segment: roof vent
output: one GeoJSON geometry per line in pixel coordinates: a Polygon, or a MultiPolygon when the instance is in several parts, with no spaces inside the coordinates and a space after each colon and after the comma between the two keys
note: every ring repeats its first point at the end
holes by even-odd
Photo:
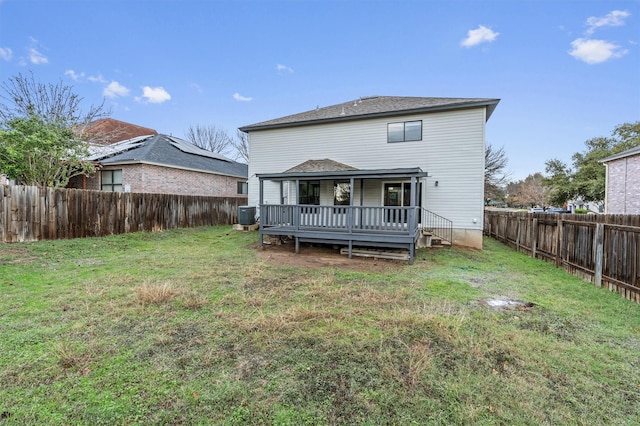
{"type": "Polygon", "coordinates": [[[345,109],[343,105],[342,110],[340,115],[345,115],[346,113],[345,114],[345,109]]]}

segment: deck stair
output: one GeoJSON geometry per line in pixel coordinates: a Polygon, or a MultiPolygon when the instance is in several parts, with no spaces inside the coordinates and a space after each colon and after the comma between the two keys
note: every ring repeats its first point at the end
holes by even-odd
{"type": "Polygon", "coordinates": [[[453,242],[452,221],[423,208],[422,207],[421,212],[420,232],[421,236],[419,243],[420,246],[425,247],[439,248],[442,247],[451,247],[453,242]]]}

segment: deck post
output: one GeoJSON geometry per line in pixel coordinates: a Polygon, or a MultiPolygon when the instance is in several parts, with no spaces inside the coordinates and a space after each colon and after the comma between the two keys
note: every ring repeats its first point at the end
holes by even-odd
{"type": "Polygon", "coordinates": [[[300,250],[300,245],[299,238],[297,235],[295,238],[295,253],[298,254],[299,254],[300,250]]]}
{"type": "Polygon", "coordinates": [[[349,240],[348,247],[348,258],[351,259],[352,257],[353,241],[351,240],[349,240]]]}

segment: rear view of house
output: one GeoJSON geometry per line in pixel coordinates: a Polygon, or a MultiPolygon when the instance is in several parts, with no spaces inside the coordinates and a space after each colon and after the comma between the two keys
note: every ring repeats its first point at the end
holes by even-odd
{"type": "Polygon", "coordinates": [[[441,237],[454,244],[482,248],[485,125],[498,103],[498,99],[398,97],[379,96],[357,99],[344,103],[245,126],[239,129],[249,134],[249,205],[257,207],[261,235],[294,235],[297,241],[317,241],[346,245],[404,247],[412,254],[419,237],[427,232],[449,228],[441,237]]]}

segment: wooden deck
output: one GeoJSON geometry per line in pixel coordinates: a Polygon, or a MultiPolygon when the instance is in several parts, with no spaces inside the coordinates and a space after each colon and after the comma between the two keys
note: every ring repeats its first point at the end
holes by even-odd
{"type": "Polygon", "coordinates": [[[354,246],[365,247],[385,247],[406,249],[409,254],[409,262],[413,264],[416,242],[419,235],[418,222],[418,207],[348,206],[286,205],[262,204],[260,210],[259,244],[262,245],[264,235],[285,235],[295,237],[296,252],[299,252],[299,242],[314,242],[347,246],[350,258],[354,246]]]}

